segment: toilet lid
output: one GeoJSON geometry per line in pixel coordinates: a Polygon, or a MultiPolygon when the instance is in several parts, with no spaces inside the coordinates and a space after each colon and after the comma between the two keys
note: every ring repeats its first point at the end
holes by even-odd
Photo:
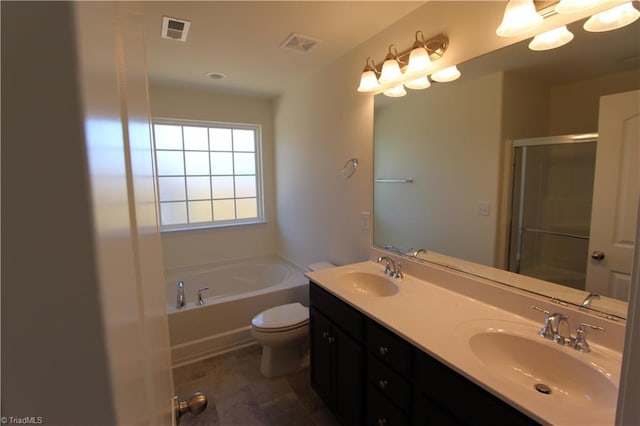
{"type": "Polygon", "coordinates": [[[288,328],[296,325],[300,325],[309,321],[309,309],[299,303],[292,303],[268,309],[255,316],[252,320],[252,325],[255,327],[265,329],[273,329],[288,328]]]}

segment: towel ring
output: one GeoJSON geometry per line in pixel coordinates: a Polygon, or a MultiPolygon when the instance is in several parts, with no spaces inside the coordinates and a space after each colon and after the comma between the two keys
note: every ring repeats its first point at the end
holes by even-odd
{"type": "Polygon", "coordinates": [[[348,179],[352,177],[354,174],[358,166],[358,162],[357,158],[353,157],[352,156],[345,164],[341,172],[344,179],[348,179]]]}

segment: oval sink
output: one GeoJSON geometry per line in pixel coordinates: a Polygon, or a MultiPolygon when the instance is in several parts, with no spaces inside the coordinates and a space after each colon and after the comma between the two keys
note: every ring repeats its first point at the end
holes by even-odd
{"type": "Polygon", "coordinates": [[[398,286],[390,280],[384,277],[375,274],[364,272],[349,272],[340,276],[339,281],[340,285],[352,292],[368,296],[379,297],[385,297],[397,294],[399,290],[398,286]]]}
{"type": "Polygon", "coordinates": [[[481,332],[470,337],[469,344],[474,355],[488,368],[494,373],[527,387],[533,392],[538,392],[552,398],[558,398],[558,403],[564,403],[592,408],[596,406],[603,408],[615,406],[618,392],[616,387],[596,365],[591,366],[579,360],[580,352],[575,358],[565,352],[573,349],[561,346],[553,347],[554,343],[536,340],[503,332],[481,332]]]}

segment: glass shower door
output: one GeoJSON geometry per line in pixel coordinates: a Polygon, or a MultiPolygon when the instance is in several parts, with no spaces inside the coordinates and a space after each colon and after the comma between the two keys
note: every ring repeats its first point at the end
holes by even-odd
{"type": "Polygon", "coordinates": [[[509,270],[530,276],[584,290],[587,264],[596,149],[596,140],[575,142],[559,138],[543,138],[541,139],[515,141],[514,146],[515,154],[509,254],[509,270]]]}

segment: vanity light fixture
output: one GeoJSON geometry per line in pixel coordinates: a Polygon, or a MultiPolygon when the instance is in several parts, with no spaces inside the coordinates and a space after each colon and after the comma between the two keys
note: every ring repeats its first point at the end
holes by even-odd
{"type": "Polygon", "coordinates": [[[383,95],[390,97],[402,97],[406,95],[407,93],[405,89],[403,84],[399,84],[399,85],[391,87],[383,91],[383,95]]]}
{"type": "Polygon", "coordinates": [[[556,5],[554,9],[556,13],[563,14],[569,14],[578,12],[590,9],[601,4],[607,0],[560,0],[560,2],[556,5]]]}
{"type": "MultiPolygon", "coordinates": [[[[432,61],[441,58],[448,47],[449,40],[445,35],[441,34],[426,40],[421,31],[416,31],[415,40],[411,48],[399,53],[394,44],[390,45],[389,50],[382,64],[377,66],[373,60],[369,57],[361,74],[358,92],[382,92],[385,96],[398,97],[406,95],[405,87],[411,89],[418,90],[430,87],[431,83],[429,76],[434,67],[432,61]]],[[[456,78],[450,78],[437,81],[451,81],[456,78]]],[[[432,74],[436,77],[445,70],[432,74]]],[[[457,74],[457,78],[461,74],[454,68],[457,74]]]]}
{"type": "Polygon", "coordinates": [[[415,75],[426,74],[434,69],[430,57],[423,35],[421,31],[417,31],[415,35],[415,40],[410,53],[408,65],[405,73],[409,75],[415,75]]]}
{"type": "Polygon", "coordinates": [[[560,47],[570,42],[574,38],[574,34],[569,31],[565,25],[562,26],[535,36],[528,46],[532,50],[537,51],[548,50],[560,47]]]}
{"type": "Polygon", "coordinates": [[[543,22],[543,18],[538,14],[534,5],[533,0],[509,0],[506,7],[502,22],[496,31],[497,36],[510,37],[520,35],[531,31],[543,22]]]}
{"type": "Polygon", "coordinates": [[[401,70],[396,47],[392,44],[389,48],[389,51],[383,63],[382,68],[381,75],[380,73],[379,83],[386,84],[395,85],[403,80],[403,74],[401,70]]]}
{"type": "Polygon", "coordinates": [[[613,30],[626,26],[636,21],[640,16],[640,12],[633,6],[631,0],[630,2],[619,5],[591,16],[585,23],[583,27],[586,31],[593,32],[601,32],[613,30]]]}
{"type": "Polygon", "coordinates": [[[454,65],[447,68],[441,69],[443,70],[438,71],[431,75],[432,80],[439,82],[450,82],[455,80],[459,78],[461,74],[456,65],[454,65]]]}
{"type": "Polygon", "coordinates": [[[359,92],[365,92],[378,91],[382,89],[378,82],[377,73],[372,57],[367,57],[366,64],[361,75],[360,85],[357,90],[359,92]]]}

